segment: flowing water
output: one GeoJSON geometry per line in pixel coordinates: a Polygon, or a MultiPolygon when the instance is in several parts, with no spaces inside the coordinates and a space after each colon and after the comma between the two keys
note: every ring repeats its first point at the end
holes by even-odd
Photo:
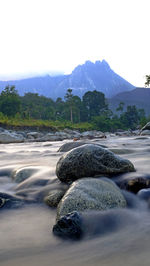
{"type": "MultiPolygon", "coordinates": [[[[132,209],[112,210],[100,213],[96,212],[92,212],[84,214],[84,224],[86,229],[85,237],[79,241],[70,241],[59,239],[52,234],[52,228],[55,223],[56,210],[49,207],[41,203],[33,204],[28,205],[22,208],[3,211],[0,208],[0,266],[35,266],[63,265],[67,266],[76,265],[101,265],[122,266],[126,265],[149,266],[150,262],[150,211],[146,203],[141,201],[135,196],[130,195],[130,199],[133,203],[132,209]]],[[[0,145],[0,192],[4,192],[26,196],[30,199],[40,199],[47,191],[62,186],[55,174],[55,170],[56,164],[61,154],[57,152],[58,148],[67,141],[61,142],[29,143],[0,145]],[[12,172],[22,167],[32,167],[36,170],[29,179],[18,185],[11,179],[12,172]]],[[[122,138],[112,137],[104,140],[97,140],[97,143],[103,144],[121,156],[130,159],[136,168],[136,172],[128,175],[143,176],[150,176],[150,138],[122,138]]]]}

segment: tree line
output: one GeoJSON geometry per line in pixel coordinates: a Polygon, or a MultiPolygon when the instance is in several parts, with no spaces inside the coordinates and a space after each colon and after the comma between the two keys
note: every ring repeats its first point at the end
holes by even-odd
{"type": "Polygon", "coordinates": [[[0,93],[0,112],[1,116],[13,117],[17,118],[26,119],[35,119],[57,121],[70,121],[71,123],[75,123],[88,122],[92,124],[94,129],[98,129],[104,131],[114,131],[119,128],[122,129],[135,129],[137,125],[147,122],[146,121],[145,113],[143,109],[137,109],[136,106],[128,106],[126,110],[124,110],[124,104],[122,101],[117,108],[115,114],[110,110],[106,99],[104,94],[95,90],[86,92],[81,99],[77,96],[73,95],[72,90],[68,89],[64,98],[64,99],[58,97],[55,101],[50,98],[46,98],[45,96],[41,96],[36,93],[27,93],[23,96],[20,96],[14,86],[6,86],[4,90],[0,93]]]}

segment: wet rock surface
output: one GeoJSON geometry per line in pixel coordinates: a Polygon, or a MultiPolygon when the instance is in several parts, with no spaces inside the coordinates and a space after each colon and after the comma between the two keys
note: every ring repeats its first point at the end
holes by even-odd
{"type": "Polygon", "coordinates": [[[54,226],[53,229],[53,233],[57,236],[64,238],[67,238],[76,240],[80,239],[83,235],[82,221],[82,217],[81,216],[78,212],[75,211],[73,212],[61,217],[54,226]]]}
{"type": "Polygon", "coordinates": [[[87,144],[93,144],[98,145],[104,148],[108,148],[106,146],[102,144],[98,144],[88,141],[75,141],[73,142],[69,142],[64,144],[59,148],[58,152],[67,152],[73,149],[81,146],[87,144]]]}
{"type": "Polygon", "coordinates": [[[108,150],[97,145],[90,144],[86,144],[82,146],[74,149],[64,154],[59,160],[56,166],[56,174],[59,179],[63,182],[68,182],[73,181],[80,178],[87,177],[93,177],[97,175],[103,175],[110,176],[121,173],[135,171],[133,164],[128,160],[121,157],[108,150]]]}
{"type": "Polygon", "coordinates": [[[48,206],[53,207],[57,207],[60,201],[64,195],[65,194],[65,190],[64,190],[56,189],[58,190],[54,190],[48,193],[48,194],[44,199],[44,201],[48,206]]]}
{"type": "Polygon", "coordinates": [[[12,195],[5,193],[0,192],[0,210],[3,209],[1,210],[8,209],[14,209],[19,208],[24,206],[26,202],[25,201],[25,200],[21,198],[14,195],[12,195]]]}
{"type": "Polygon", "coordinates": [[[120,188],[121,189],[126,190],[132,192],[136,194],[137,193],[144,188],[150,188],[150,175],[149,178],[145,176],[146,177],[142,176],[138,176],[136,177],[129,177],[122,179],[120,179],[117,183],[117,184],[120,188]]]}
{"type": "Polygon", "coordinates": [[[70,187],[60,202],[57,209],[57,221],[62,216],[66,215],[74,211],[83,212],[89,210],[97,210],[101,211],[113,208],[121,208],[126,206],[126,201],[120,190],[115,184],[114,182],[109,179],[105,178],[84,178],[74,182],[70,187]]]}

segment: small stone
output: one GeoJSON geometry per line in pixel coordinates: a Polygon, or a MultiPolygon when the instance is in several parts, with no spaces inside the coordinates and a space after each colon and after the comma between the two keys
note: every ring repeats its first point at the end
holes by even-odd
{"type": "Polygon", "coordinates": [[[70,238],[76,240],[81,238],[83,233],[82,224],[82,220],[81,215],[77,212],[75,211],[73,212],[61,217],[60,218],[54,226],[53,229],[53,233],[57,236],[65,238],[70,238]]]}
{"type": "Polygon", "coordinates": [[[65,192],[64,190],[54,190],[50,192],[49,193],[44,199],[44,201],[48,206],[53,207],[57,207],[57,206],[62,198],[64,196],[65,192]]]}

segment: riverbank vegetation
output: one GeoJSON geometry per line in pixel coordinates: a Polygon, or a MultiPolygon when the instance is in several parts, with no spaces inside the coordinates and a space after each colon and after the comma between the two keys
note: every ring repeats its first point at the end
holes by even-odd
{"type": "Polygon", "coordinates": [[[42,129],[61,130],[65,128],[78,129],[82,131],[89,130],[97,130],[114,132],[118,129],[128,130],[129,129],[135,130],[137,126],[143,126],[150,118],[145,116],[144,109],[137,109],[136,106],[128,106],[126,110],[124,110],[124,103],[121,102],[114,113],[110,110],[104,94],[95,90],[86,92],[81,99],[77,96],[73,95],[71,89],[68,89],[64,98],[57,98],[56,101],[46,97],[40,96],[36,93],[27,93],[23,96],[19,96],[17,91],[14,86],[8,86],[0,93],[0,126],[7,128],[24,128],[28,127],[33,128],[42,129]]]}

